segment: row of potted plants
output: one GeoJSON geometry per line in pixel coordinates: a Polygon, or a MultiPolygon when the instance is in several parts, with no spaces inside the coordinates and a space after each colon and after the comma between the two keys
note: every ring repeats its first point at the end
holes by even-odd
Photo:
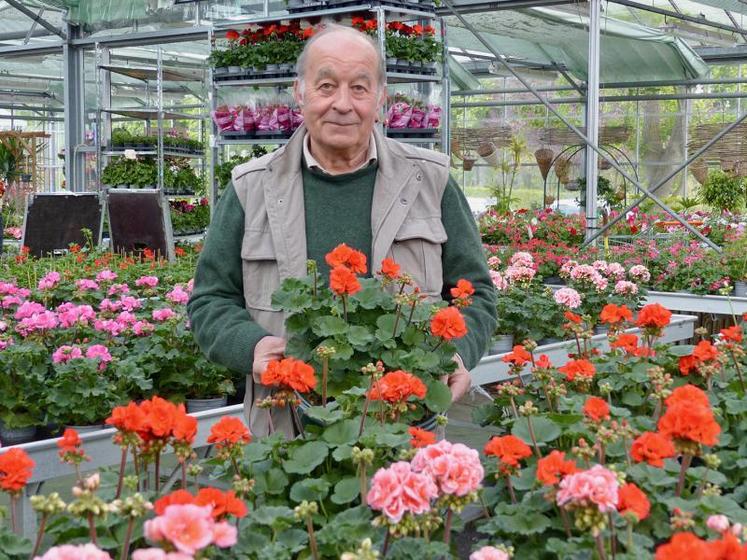
{"type": "Polygon", "coordinates": [[[425,99],[400,93],[397,93],[389,99],[385,125],[389,133],[406,133],[410,131],[422,135],[426,130],[435,132],[440,126],[442,113],[442,109],[439,105],[430,103],[425,99]]]}
{"type": "MultiPolygon", "coordinates": [[[[158,166],[155,156],[139,156],[136,151],[127,149],[123,156],[112,157],[102,172],[101,183],[113,187],[138,188],[155,188],[158,184],[158,166]]],[[[164,189],[167,194],[187,195],[204,194],[204,181],[196,172],[192,166],[189,158],[168,156],[164,162],[164,173],[163,177],[164,189]]]]}
{"type": "MultiPolygon", "coordinates": [[[[202,463],[192,451],[197,425],[182,408],[157,397],[115,408],[107,419],[124,459],[135,458],[110,476],[80,476],[87,452],[73,430],[59,440],[60,457],[77,476],[69,504],[55,494],[32,499],[41,521],[35,544],[4,532],[11,560],[38,556],[43,560],[79,558],[181,559],[336,558],[469,558],[475,560],[538,558],[655,558],[659,560],[743,558],[746,553],[743,452],[745,435],[744,332],[738,323],[722,330],[714,340],[702,340],[695,346],[671,346],[657,342],[672,314],[660,305],[647,305],[634,315],[627,307],[610,304],[604,311],[612,349],[600,355],[589,346],[591,331],[579,315],[569,314],[565,328],[578,342],[578,351],[560,368],[533,352],[534,344],[517,345],[507,357],[515,379],[493,388],[494,401],[476,411],[480,421],[494,431],[479,451],[438,437],[435,432],[407,425],[429,399],[424,384],[433,378],[373,364],[337,400],[324,402],[326,352],[317,352],[310,364],[293,357],[271,363],[264,381],[275,389],[265,404],[268,411],[291,406],[307,420],[297,437],[253,435],[239,418],[225,417],[212,427],[207,441],[214,445],[214,456],[202,463]],[[163,452],[174,451],[181,467],[181,489],[162,494],[158,476],[147,485],[148,464],[158,470],[163,452]],[[199,475],[207,468],[227,490],[201,486],[199,475]],[[621,332],[631,324],[643,329],[640,337],[621,332]],[[295,408],[300,400],[319,403],[302,411],[295,408]],[[472,504],[474,513],[464,521],[459,514],[472,504]]],[[[275,298],[291,304],[282,294],[336,299],[338,314],[369,304],[383,292],[353,272],[361,260],[338,255],[337,263],[362,285],[354,291],[330,278],[333,294],[316,277],[288,282],[275,298]]],[[[0,455],[0,487],[15,502],[33,473],[34,461],[18,448],[0,455]]],[[[377,276],[381,282],[399,272],[388,262],[377,276]]],[[[343,340],[354,341],[353,325],[342,319],[349,330],[343,340]]],[[[466,304],[469,297],[464,288],[457,298],[466,304]]],[[[312,320],[312,329],[332,325],[312,320]]],[[[382,341],[393,340],[385,327],[382,341]]]]}
{"type": "Polygon", "coordinates": [[[211,115],[216,126],[222,135],[229,136],[239,135],[244,136],[282,136],[287,137],[303,123],[303,116],[288,95],[269,98],[258,97],[250,103],[245,103],[234,105],[220,105],[211,115]]]}
{"type": "MultiPolygon", "coordinates": [[[[112,130],[111,148],[132,148],[149,150],[156,148],[159,138],[155,135],[146,135],[134,134],[122,128],[112,130]]],[[[174,151],[182,150],[186,153],[203,153],[203,144],[197,140],[182,137],[175,134],[168,134],[163,136],[163,144],[165,148],[174,151]]]]}
{"type": "Polygon", "coordinates": [[[169,200],[171,222],[174,235],[191,235],[205,232],[210,222],[210,210],[208,198],[203,197],[197,200],[193,199],[185,200],[169,200]]]}
{"type": "MultiPolygon", "coordinates": [[[[239,381],[227,370],[209,362],[196,345],[186,319],[185,305],[191,290],[191,278],[197,255],[193,250],[177,247],[178,261],[171,266],[148,251],[139,259],[73,247],[68,255],[62,258],[30,260],[22,253],[14,260],[4,259],[0,289],[0,385],[0,417],[4,429],[100,424],[113,406],[159,393],[181,399],[225,396],[233,391],[233,381],[239,381]]],[[[209,210],[205,203],[199,209],[209,210]]]]}

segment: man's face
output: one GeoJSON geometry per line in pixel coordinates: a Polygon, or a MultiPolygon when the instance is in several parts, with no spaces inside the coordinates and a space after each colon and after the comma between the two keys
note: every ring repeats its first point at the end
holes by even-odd
{"type": "Polygon", "coordinates": [[[344,32],[323,36],[313,44],[307,58],[304,83],[296,85],[295,96],[301,106],[305,125],[315,146],[331,152],[340,152],[364,149],[368,144],[377,114],[383,102],[383,91],[379,92],[377,58],[372,46],[361,39],[344,32]]]}

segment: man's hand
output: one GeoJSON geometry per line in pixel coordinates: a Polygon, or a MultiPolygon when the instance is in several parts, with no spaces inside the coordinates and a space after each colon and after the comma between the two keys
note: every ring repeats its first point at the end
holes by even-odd
{"type": "Polygon", "coordinates": [[[275,360],[283,359],[286,346],[286,342],[283,338],[272,336],[265,336],[255,344],[253,366],[252,373],[255,383],[261,383],[261,376],[266,369],[269,362],[275,360]]]}
{"type": "Polygon", "coordinates": [[[457,353],[453,358],[457,365],[457,369],[444,380],[446,382],[451,392],[452,398],[452,403],[456,402],[466,394],[470,388],[471,384],[471,378],[469,372],[465,367],[461,358],[457,353]]]}

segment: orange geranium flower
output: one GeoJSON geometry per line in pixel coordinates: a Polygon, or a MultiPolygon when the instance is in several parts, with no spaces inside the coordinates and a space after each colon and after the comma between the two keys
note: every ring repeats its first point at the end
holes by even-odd
{"type": "Polygon", "coordinates": [[[175,404],[155,395],[152,399],[143,401],[140,406],[145,415],[145,425],[143,430],[141,430],[140,435],[145,441],[149,441],[153,439],[164,439],[170,437],[172,433],[177,415],[177,408],[175,404]]]}
{"type": "Polygon", "coordinates": [[[502,466],[515,467],[519,466],[519,461],[527,457],[531,456],[532,452],[529,446],[520,439],[513,435],[500,436],[496,436],[490,439],[486,444],[484,448],[484,454],[495,456],[500,460],[502,466]]]}
{"type": "Polygon", "coordinates": [[[105,420],[106,424],[112,426],[121,431],[131,433],[144,431],[146,419],[144,411],[134,402],[130,402],[125,406],[119,406],[114,408],[110,417],[105,420]]]}
{"type": "Polygon", "coordinates": [[[681,532],[673,535],[669,543],[664,544],[657,548],[655,556],[655,560],[681,560],[684,558],[688,558],[704,560],[710,560],[714,557],[709,554],[707,542],[702,540],[692,533],[688,532],[681,532]]]}
{"type": "Polygon", "coordinates": [[[731,327],[719,330],[723,339],[730,342],[741,343],[743,339],[743,335],[741,327],[737,325],[731,327]]]}
{"type": "Polygon", "coordinates": [[[691,384],[687,384],[683,386],[675,388],[665,402],[666,406],[671,406],[679,402],[690,403],[708,407],[710,407],[710,402],[706,393],[701,389],[691,384]]]}
{"type": "Polygon", "coordinates": [[[537,480],[547,486],[558,484],[564,476],[578,472],[578,468],[574,460],[566,460],[564,452],[556,450],[553,450],[550,454],[538,460],[536,472],[537,480]]]}
{"type": "Polygon", "coordinates": [[[393,280],[399,277],[400,273],[400,267],[393,259],[389,258],[382,259],[380,274],[385,277],[393,280]]]}
{"type": "Polygon", "coordinates": [[[224,416],[212,426],[207,441],[209,443],[215,443],[218,448],[236,444],[248,444],[251,440],[251,435],[249,430],[240,418],[224,416]]]}
{"type": "Polygon", "coordinates": [[[647,518],[650,512],[650,502],[644,492],[639,489],[634,483],[627,483],[618,490],[618,512],[624,516],[634,516],[637,523],[647,518]]]}
{"type": "Polygon", "coordinates": [[[735,535],[730,532],[725,532],[720,540],[711,541],[707,543],[707,548],[710,555],[709,558],[715,560],[745,560],[747,557],[747,544],[741,544],[735,535]]]}
{"type": "Polygon", "coordinates": [[[227,40],[232,41],[238,40],[240,38],[240,34],[235,30],[231,30],[233,29],[227,31],[225,36],[227,40]]]}
{"type": "Polygon", "coordinates": [[[596,372],[595,366],[589,361],[585,359],[579,359],[577,360],[571,360],[563,366],[558,368],[558,371],[565,374],[566,379],[569,381],[574,381],[578,377],[582,378],[587,380],[593,378],[596,372]]]}
{"type": "Polygon", "coordinates": [[[472,301],[470,296],[472,296],[475,292],[474,288],[471,282],[465,279],[460,279],[455,287],[451,288],[450,293],[454,301],[454,304],[458,306],[463,307],[470,305],[472,301]]]}
{"type": "Polygon", "coordinates": [[[200,489],[194,501],[195,505],[204,506],[209,505],[213,507],[212,514],[213,518],[217,520],[224,518],[230,515],[238,518],[242,518],[246,516],[248,512],[246,504],[242,500],[238,498],[233,490],[229,490],[225,492],[213,487],[207,487],[200,489]]]}
{"type": "Polygon", "coordinates": [[[708,340],[700,340],[694,349],[692,354],[698,362],[705,362],[714,360],[718,358],[719,352],[717,348],[708,340]]]}
{"type": "Polygon", "coordinates": [[[361,290],[361,285],[356,275],[348,268],[344,266],[336,266],[330,273],[330,289],[338,295],[351,295],[356,293],[361,290]]]}
{"type": "Polygon", "coordinates": [[[82,444],[82,441],[77,431],[72,428],[66,428],[61,438],[57,441],[57,445],[60,450],[60,454],[69,453],[76,453],[82,444]]]}
{"type": "Polygon", "coordinates": [[[668,309],[657,303],[645,305],[640,311],[636,322],[636,326],[647,329],[660,329],[668,325],[670,322],[672,314],[668,309]]]}
{"type": "Polygon", "coordinates": [[[285,358],[281,360],[274,360],[269,362],[265,371],[260,378],[263,385],[272,386],[295,390],[301,393],[306,393],[313,389],[316,385],[317,381],[313,367],[300,360],[293,358],[285,358]]]}
{"type": "Polygon", "coordinates": [[[175,419],[173,429],[173,436],[176,440],[190,445],[193,443],[197,433],[197,419],[187,414],[183,404],[180,404],[177,409],[177,413],[175,419]]]}
{"type": "Polygon", "coordinates": [[[410,444],[412,448],[422,448],[432,444],[436,443],[436,434],[430,431],[414,427],[409,427],[408,431],[411,437],[410,444]]]}
{"type": "Polygon", "coordinates": [[[0,454],[0,489],[9,493],[14,494],[21,492],[31,477],[35,463],[26,452],[18,448],[14,448],[0,454]]]}
{"type": "Polygon", "coordinates": [[[515,366],[522,366],[531,361],[531,354],[525,349],[523,345],[514,345],[512,352],[509,353],[503,356],[501,360],[505,363],[509,363],[515,366]]]}
{"type": "Polygon", "coordinates": [[[164,514],[167,507],[171,505],[180,505],[195,504],[195,498],[189,491],[182,489],[178,489],[156,500],[153,505],[154,513],[159,516],[164,514]]]}
{"type": "Polygon", "coordinates": [[[582,320],[581,316],[577,315],[570,311],[566,310],[564,313],[565,318],[573,323],[577,324],[581,324],[582,320]]]}
{"type": "Polygon", "coordinates": [[[467,327],[464,318],[460,312],[456,307],[449,306],[441,309],[432,317],[430,325],[432,334],[443,338],[447,340],[451,340],[463,337],[467,334],[467,327]]]}
{"type": "Polygon", "coordinates": [[[535,364],[537,369],[549,369],[553,367],[548,356],[545,354],[541,354],[539,358],[536,360],[535,364]]]}
{"type": "Polygon", "coordinates": [[[608,403],[602,398],[591,396],[593,397],[588,397],[583,407],[583,414],[588,418],[594,422],[600,422],[610,418],[610,409],[608,403]]]}
{"type": "Polygon", "coordinates": [[[698,443],[703,445],[712,446],[718,443],[721,428],[714,418],[711,408],[696,403],[676,402],[675,404],[668,406],[663,416],[659,419],[658,428],[662,435],[670,437],[675,440],[683,440],[698,443]]]}
{"type": "Polygon", "coordinates": [[[417,376],[401,370],[397,370],[385,374],[382,378],[375,382],[370,392],[370,398],[373,400],[381,400],[390,403],[400,403],[405,401],[412,396],[421,399],[425,398],[427,390],[426,386],[417,376]]]}
{"type": "Polygon", "coordinates": [[[325,256],[326,263],[333,269],[342,266],[357,274],[365,274],[367,270],[366,258],[365,254],[350,247],[343,243],[336,247],[325,256]]]}
{"type": "Polygon", "coordinates": [[[635,354],[638,348],[638,339],[637,335],[630,333],[623,333],[616,336],[614,340],[609,343],[612,348],[618,348],[622,349],[629,354],[635,354]]]}
{"type": "Polygon", "coordinates": [[[614,324],[632,320],[633,316],[631,311],[624,305],[606,304],[600,314],[600,318],[603,323],[614,324]]]}
{"type": "Polygon", "coordinates": [[[678,368],[681,374],[687,376],[692,372],[697,370],[698,361],[694,355],[690,355],[686,356],[681,356],[678,361],[678,368]]]}
{"type": "Polygon", "coordinates": [[[644,432],[633,441],[630,454],[632,459],[636,462],[646,462],[651,465],[660,468],[664,466],[663,459],[674,457],[675,453],[675,449],[673,443],[670,438],[655,432],[644,432]]]}

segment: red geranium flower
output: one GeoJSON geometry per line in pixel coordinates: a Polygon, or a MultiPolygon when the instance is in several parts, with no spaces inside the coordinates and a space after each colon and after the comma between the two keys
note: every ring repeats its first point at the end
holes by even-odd
{"type": "Polygon", "coordinates": [[[638,327],[649,329],[660,329],[666,326],[670,323],[672,313],[668,309],[657,303],[645,305],[640,311],[636,323],[638,327]]]}
{"type": "Polygon", "coordinates": [[[500,437],[496,436],[490,439],[486,444],[484,448],[484,454],[489,455],[496,456],[500,461],[503,466],[516,467],[519,465],[519,461],[527,457],[531,456],[532,452],[528,445],[514,435],[508,435],[500,437]]]}
{"type": "Polygon", "coordinates": [[[706,541],[702,540],[692,533],[688,532],[674,534],[669,543],[660,546],[656,551],[655,560],[681,560],[684,558],[697,558],[703,560],[708,560],[712,557],[708,553],[708,547],[706,541]]]}
{"type": "Polygon", "coordinates": [[[297,391],[301,393],[305,393],[313,389],[316,385],[317,381],[313,367],[300,360],[292,358],[285,358],[281,360],[274,360],[269,362],[266,369],[261,376],[261,382],[263,385],[280,387],[297,391]]]}
{"type": "Polygon", "coordinates": [[[601,398],[592,396],[593,397],[588,397],[583,407],[583,412],[585,416],[594,422],[600,422],[610,418],[610,409],[608,403],[601,398]]]}
{"type": "Polygon", "coordinates": [[[737,343],[741,343],[743,339],[743,335],[742,330],[740,326],[735,325],[731,327],[720,330],[720,333],[724,340],[737,343]]]}
{"type": "Polygon", "coordinates": [[[719,354],[718,350],[709,340],[700,340],[693,351],[693,355],[699,363],[702,362],[711,361],[717,359],[719,354]]]}
{"type": "Polygon", "coordinates": [[[187,414],[183,404],[180,404],[177,408],[177,413],[175,417],[172,433],[173,436],[177,441],[191,445],[194,441],[197,433],[197,419],[187,414]]]}
{"type": "Polygon", "coordinates": [[[340,266],[345,266],[353,272],[357,274],[365,274],[367,270],[366,261],[366,255],[352,248],[343,243],[336,247],[325,256],[326,263],[333,269],[340,266]]]}
{"type": "Polygon", "coordinates": [[[422,448],[432,444],[436,443],[436,434],[430,431],[414,427],[409,427],[408,431],[411,437],[410,444],[412,448],[422,448]]]}
{"type": "Polygon", "coordinates": [[[330,273],[330,289],[338,295],[351,295],[356,293],[361,290],[361,286],[355,274],[348,268],[344,266],[336,266],[330,273]]]}
{"type": "Polygon", "coordinates": [[[564,476],[578,472],[578,468],[574,460],[566,460],[564,452],[556,450],[553,450],[550,454],[538,460],[536,474],[538,481],[547,486],[558,484],[564,476]]]}
{"type": "Polygon", "coordinates": [[[455,302],[463,306],[469,305],[471,302],[470,296],[474,294],[475,290],[471,282],[465,279],[460,279],[457,283],[456,287],[451,288],[450,293],[455,302]]]}
{"type": "Polygon", "coordinates": [[[405,401],[412,396],[421,399],[425,398],[427,389],[424,383],[416,376],[401,370],[396,370],[386,374],[380,379],[375,382],[370,392],[370,398],[373,400],[382,400],[391,403],[400,403],[405,401]]]}
{"type": "Polygon", "coordinates": [[[590,379],[595,375],[596,371],[595,366],[589,361],[585,359],[581,359],[577,360],[571,360],[563,366],[558,368],[558,371],[565,374],[567,381],[574,381],[578,377],[585,379],[590,379]]]}
{"type": "Polygon", "coordinates": [[[675,404],[668,406],[663,416],[659,419],[658,428],[662,434],[676,440],[685,440],[709,446],[717,445],[721,428],[714,418],[712,408],[694,403],[676,402],[675,404]]]}
{"type": "Polygon", "coordinates": [[[451,340],[465,336],[468,332],[464,318],[460,312],[456,307],[449,306],[441,309],[432,317],[430,326],[432,334],[443,338],[447,340],[451,340]]]}
{"type": "Polygon", "coordinates": [[[246,504],[242,500],[238,498],[233,490],[229,490],[225,492],[213,487],[201,488],[194,500],[195,505],[204,506],[211,505],[213,508],[211,513],[214,519],[218,520],[231,515],[237,518],[242,518],[246,516],[248,512],[246,504]]]}
{"type": "Polygon", "coordinates": [[[389,258],[382,259],[380,274],[385,277],[393,280],[399,277],[400,273],[400,267],[394,260],[389,258]]]}
{"type": "Polygon", "coordinates": [[[0,489],[9,493],[14,494],[21,492],[31,477],[35,463],[24,450],[14,448],[0,454],[0,489]]]}
{"type": "Polygon", "coordinates": [[[646,462],[652,466],[661,468],[664,464],[663,459],[674,457],[675,453],[675,449],[671,439],[661,434],[654,432],[644,432],[633,441],[630,454],[632,459],[637,462],[646,462]]]}
{"type": "Polygon", "coordinates": [[[553,367],[548,356],[545,354],[541,354],[539,358],[536,360],[535,365],[537,369],[549,369],[553,367]]]}
{"type": "Polygon", "coordinates": [[[564,317],[568,320],[576,324],[581,324],[582,320],[582,318],[578,315],[566,310],[564,313],[564,317]]]}
{"type": "Polygon", "coordinates": [[[167,507],[171,505],[180,505],[195,504],[195,498],[189,491],[182,489],[178,489],[156,500],[153,505],[153,510],[155,514],[159,516],[164,514],[167,507]]]}
{"type": "Polygon", "coordinates": [[[635,354],[638,348],[638,339],[637,335],[630,333],[623,333],[616,336],[614,340],[610,342],[611,348],[620,348],[629,354],[635,354]]]}
{"type": "Polygon", "coordinates": [[[671,406],[679,402],[690,403],[708,407],[710,406],[710,402],[706,393],[701,389],[691,384],[687,384],[683,386],[675,388],[665,402],[666,406],[671,406]]]}
{"type": "Polygon", "coordinates": [[[233,30],[228,30],[225,36],[227,40],[232,41],[238,40],[240,38],[240,34],[237,31],[233,30]]]}
{"type": "Polygon", "coordinates": [[[650,512],[650,503],[645,493],[638,488],[634,483],[627,483],[619,489],[618,496],[618,511],[621,515],[626,516],[630,515],[635,517],[637,523],[647,518],[650,512]]]}
{"type": "Polygon", "coordinates": [[[531,361],[531,354],[525,349],[523,345],[514,345],[512,352],[509,353],[503,356],[501,360],[505,363],[509,363],[515,366],[522,366],[531,361]]]}
{"type": "Polygon", "coordinates": [[[248,444],[251,440],[251,435],[249,430],[240,418],[227,416],[221,418],[218,422],[211,427],[207,442],[210,443],[215,443],[218,448],[224,447],[228,445],[243,444],[248,444]]]}
{"type": "Polygon", "coordinates": [[[600,314],[600,318],[603,323],[614,324],[632,320],[632,312],[624,305],[606,304],[600,314]]]}

